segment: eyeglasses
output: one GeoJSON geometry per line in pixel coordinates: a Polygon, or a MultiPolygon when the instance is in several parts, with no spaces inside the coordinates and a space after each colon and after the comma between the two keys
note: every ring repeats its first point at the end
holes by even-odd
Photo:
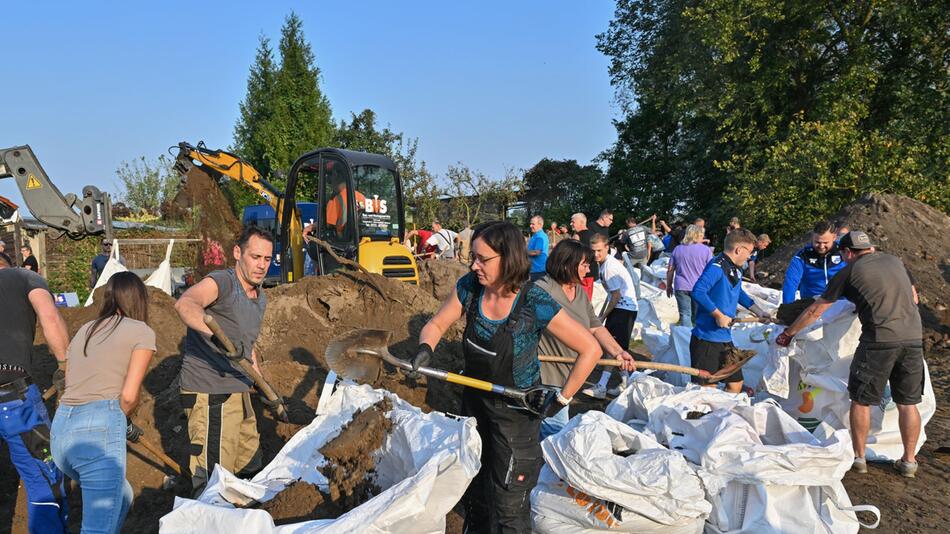
{"type": "Polygon", "coordinates": [[[469,259],[471,264],[473,265],[477,263],[481,265],[485,265],[491,260],[497,258],[501,256],[500,254],[486,258],[481,257],[473,253],[471,253],[469,259]]]}
{"type": "Polygon", "coordinates": [[[104,247],[111,248],[112,246],[112,244],[110,243],[103,243],[102,246],[104,247]]]}

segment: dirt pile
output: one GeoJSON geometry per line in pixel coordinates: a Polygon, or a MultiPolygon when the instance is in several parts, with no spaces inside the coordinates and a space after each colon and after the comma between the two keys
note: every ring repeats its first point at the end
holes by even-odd
{"type": "MultiPolygon", "coordinates": [[[[867,196],[844,208],[830,219],[845,221],[851,229],[865,231],[879,250],[900,257],[914,278],[920,297],[922,318],[926,329],[925,341],[950,348],[950,217],[931,206],[904,196],[889,194],[867,196]]],[[[760,270],[770,273],[765,284],[780,287],[786,267],[794,254],[811,239],[806,233],[763,260],[760,270]]]]}
{"type": "Polygon", "coordinates": [[[392,422],[384,415],[392,408],[388,401],[384,401],[367,409],[357,412],[339,435],[328,442],[320,451],[328,461],[322,471],[329,481],[329,494],[324,493],[315,485],[300,481],[291,485],[260,507],[272,515],[276,525],[293,523],[316,519],[334,519],[367,501],[380,492],[372,478],[375,462],[372,454],[381,448],[392,427],[392,422]]]}
{"type": "Polygon", "coordinates": [[[776,318],[780,324],[790,326],[810,305],[814,303],[815,298],[806,298],[804,299],[800,299],[793,302],[780,304],[776,313],[776,318]]]}
{"type": "Polygon", "coordinates": [[[450,295],[455,287],[457,280],[469,272],[469,266],[456,260],[427,259],[429,260],[419,260],[417,264],[419,269],[420,287],[440,302],[450,295]]]}

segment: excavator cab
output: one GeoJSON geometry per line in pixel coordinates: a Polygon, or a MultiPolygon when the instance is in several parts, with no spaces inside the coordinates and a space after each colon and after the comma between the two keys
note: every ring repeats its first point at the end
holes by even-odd
{"type": "MultiPolygon", "coordinates": [[[[315,264],[317,274],[329,274],[340,267],[333,254],[356,261],[369,271],[418,285],[418,271],[414,257],[402,243],[404,235],[404,215],[400,177],[393,161],[386,156],[340,149],[324,148],[306,154],[297,160],[290,171],[284,195],[286,199],[300,198],[318,203],[318,214],[313,235],[328,245],[332,252],[314,243],[308,243],[306,250],[315,264]]],[[[282,279],[286,282],[296,281],[303,276],[303,236],[292,232],[289,224],[292,202],[285,202],[281,219],[282,279]]]]}

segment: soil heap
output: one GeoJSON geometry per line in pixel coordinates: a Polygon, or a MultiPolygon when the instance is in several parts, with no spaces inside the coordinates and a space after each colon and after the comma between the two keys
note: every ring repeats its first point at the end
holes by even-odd
{"type": "MultiPolygon", "coordinates": [[[[933,207],[905,196],[890,194],[870,194],[844,208],[830,219],[845,221],[851,229],[865,231],[878,250],[900,257],[914,278],[920,297],[920,309],[925,328],[925,344],[950,348],[950,217],[933,207]]],[[[788,264],[794,254],[810,240],[810,233],[806,233],[778,250],[763,261],[759,270],[770,273],[764,284],[780,288],[788,264]]]]}
{"type": "Polygon", "coordinates": [[[456,260],[429,259],[417,261],[420,280],[420,287],[440,302],[451,294],[455,286],[457,280],[469,272],[469,266],[456,260]]]}

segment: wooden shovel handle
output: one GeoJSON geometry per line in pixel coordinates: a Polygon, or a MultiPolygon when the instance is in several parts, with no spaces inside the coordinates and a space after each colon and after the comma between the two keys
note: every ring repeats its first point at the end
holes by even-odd
{"type": "MultiPolygon", "coordinates": [[[[652,362],[647,362],[637,361],[636,365],[638,369],[649,369],[661,371],[667,371],[688,374],[692,376],[703,377],[709,377],[709,372],[694,368],[672,364],[652,362]]],[[[576,358],[545,355],[539,355],[539,360],[543,362],[575,364],[576,358]]],[[[621,360],[611,359],[600,359],[597,363],[598,366],[605,366],[618,367],[622,365],[621,360]]]]}
{"type": "Polygon", "coordinates": [[[139,438],[138,443],[150,453],[161,460],[165,465],[173,470],[176,474],[181,475],[182,473],[179,464],[166,455],[159,449],[149,441],[143,438],[139,438]]]}

